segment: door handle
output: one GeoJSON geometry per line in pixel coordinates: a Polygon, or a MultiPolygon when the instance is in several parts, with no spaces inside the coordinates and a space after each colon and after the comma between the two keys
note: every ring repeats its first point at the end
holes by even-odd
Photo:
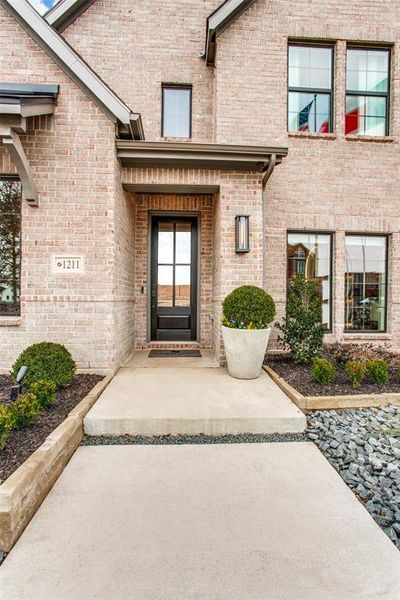
{"type": "Polygon", "coordinates": [[[151,299],[152,308],[155,308],[156,306],[156,286],[154,283],[151,288],[151,299]]]}

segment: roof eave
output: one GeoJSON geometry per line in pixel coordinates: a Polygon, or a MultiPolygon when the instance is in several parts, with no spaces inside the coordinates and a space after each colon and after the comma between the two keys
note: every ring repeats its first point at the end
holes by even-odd
{"type": "Polygon", "coordinates": [[[208,66],[212,66],[215,64],[216,48],[216,42],[217,36],[221,33],[228,27],[257,0],[226,0],[207,18],[206,33],[206,37],[204,57],[208,66]]]}
{"type": "Polygon", "coordinates": [[[132,112],[107,85],[58,33],[26,0],[0,0],[0,3],[51,58],[103,111],[113,122],[131,127],[131,120],[132,112]]]}
{"type": "Polygon", "coordinates": [[[61,32],[65,29],[93,4],[94,0],[61,0],[53,6],[44,16],[44,17],[49,24],[58,31],[61,32]]]}

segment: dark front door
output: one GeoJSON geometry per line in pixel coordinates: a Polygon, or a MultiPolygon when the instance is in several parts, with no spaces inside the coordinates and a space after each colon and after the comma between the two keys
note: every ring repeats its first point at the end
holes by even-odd
{"type": "Polygon", "coordinates": [[[153,216],[152,220],[151,233],[151,339],[161,341],[185,341],[196,340],[197,318],[197,252],[198,234],[196,217],[166,217],[153,216]]]}

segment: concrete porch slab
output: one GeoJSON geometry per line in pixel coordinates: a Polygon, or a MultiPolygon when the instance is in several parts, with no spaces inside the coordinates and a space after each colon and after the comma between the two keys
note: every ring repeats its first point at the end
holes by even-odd
{"type": "Polygon", "coordinates": [[[322,600],[394,600],[400,597],[400,554],[312,443],[276,443],[196,446],[108,446],[79,448],[53,489],[0,569],[0,596],[2,600],[124,600],[132,598],[143,600],[322,600]]]}
{"type": "Polygon", "coordinates": [[[224,368],[185,368],[161,367],[155,369],[130,367],[121,369],[86,416],[84,422],[85,433],[89,435],[150,435],[175,434],[293,433],[302,432],[306,427],[305,415],[295,406],[264,371],[258,379],[246,381],[231,378],[224,368]]]}

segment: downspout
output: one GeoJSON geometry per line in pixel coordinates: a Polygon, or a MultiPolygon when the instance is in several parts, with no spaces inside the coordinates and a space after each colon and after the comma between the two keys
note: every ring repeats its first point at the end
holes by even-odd
{"type": "Polygon", "coordinates": [[[265,188],[266,184],[268,181],[273,172],[276,165],[277,159],[276,154],[272,154],[270,158],[270,160],[267,169],[264,171],[262,179],[262,185],[263,189],[265,188]]]}
{"type": "Polygon", "coordinates": [[[263,196],[262,209],[263,235],[262,241],[263,247],[263,287],[266,288],[268,287],[268,283],[266,280],[266,263],[267,256],[266,247],[266,205],[265,196],[266,192],[265,188],[268,181],[276,165],[277,159],[276,154],[271,154],[270,160],[267,169],[263,172],[262,181],[262,192],[263,196]]]}

